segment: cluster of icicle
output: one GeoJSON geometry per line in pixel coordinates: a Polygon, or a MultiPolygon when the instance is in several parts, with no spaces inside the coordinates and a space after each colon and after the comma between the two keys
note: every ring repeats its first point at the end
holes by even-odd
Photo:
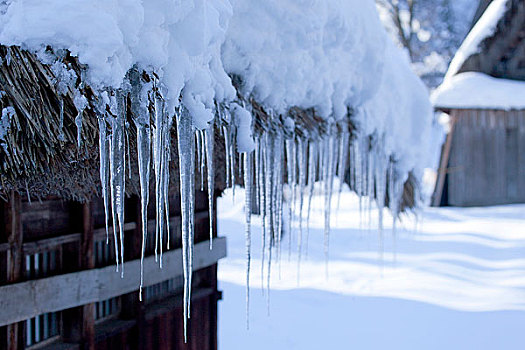
{"type": "Polygon", "coordinates": [[[118,271],[124,274],[124,201],[126,173],[131,176],[129,165],[129,138],[126,109],[130,104],[135,118],[140,185],[142,229],[142,249],[140,283],[140,297],[143,285],[143,263],[147,233],[150,171],[153,167],[156,207],[155,242],[155,257],[162,269],[163,241],[169,250],[169,164],[171,160],[171,127],[176,124],[181,198],[183,268],[184,279],[183,300],[185,337],[190,311],[194,233],[194,200],[196,167],[200,174],[200,189],[208,188],[210,219],[210,249],[212,249],[214,188],[215,168],[213,155],[216,136],[224,138],[226,166],[226,186],[235,188],[235,184],[244,183],[245,194],[247,272],[246,277],[246,304],[248,321],[251,248],[251,214],[256,210],[262,217],[262,276],[266,276],[266,288],[270,288],[271,262],[281,259],[283,233],[288,232],[288,252],[292,249],[292,222],[297,222],[298,277],[303,243],[308,243],[309,221],[315,182],[322,183],[325,209],[324,216],[325,253],[328,260],[331,205],[334,192],[341,193],[341,185],[334,190],[334,177],[345,179],[360,197],[362,206],[371,206],[372,198],[376,198],[381,232],[382,213],[388,194],[390,209],[397,214],[404,183],[395,175],[394,161],[384,153],[380,139],[364,135],[350,135],[346,121],[342,126],[329,121],[327,132],[315,138],[306,138],[285,127],[283,123],[254,135],[255,150],[238,153],[236,142],[236,121],[226,105],[217,105],[216,118],[206,130],[198,130],[193,126],[191,117],[183,106],[176,109],[175,115],[170,115],[158,83],[153,76],[148,83],[139,82],[140,77],[132,75],[128,90],[108,91],[100,95],[98,108],[100,139],[100,176],[106,215],[106,229],[109,230],[109,217],[113,223],[112,227],[118,271]],[[285,207],[285,192],[291,195],[285,207]],[[220,135],[214,135],[217,129],[220,135]]]}
{"type": "MultiPolygon", "coordinates": [[[[299,283],[302,252],[308,251],[309,225],[315,184],[320,182],[324,199],[324,250],[327,270],[328,262],[332,197],[337,193],[339,204],[343,183],[347,182],[354,191],[359,195],[361,212],[371,212],[372,200],[376,201],[379,213],[379,225],[380,241],[382,242],[383,210],[387,202],[394,215],[394,225],[400,206],[404,183],[396,173],[394,160],[385,153],[380,139],[361,134],[350,135],[347,122],[343,122],[338,125],[328,122],[327,133],[316,138],[307,138],[293,132],[286,132],[284,128],[276,128],[255,136],[255,151],[242,154],[242,165],[239,169],[245,185],[246,241],[247,272],[246,277],[246,318],[248,327],[249,317],[251,243],[250,214],[255,211],[261,215],[262,226],[261,239],[262,245],[261,284],[263,288],[266,281],[267,297],[269,302],[272,260],[281,261],[283,233],[287,233],[288,259],[292,250],[292,235],[297,233],[297,277],[299,283]],[[335,189],[334,180],[336,176],[341,180],[335,189]],[[288,199],[283,195],[289,193],[288,199]]],[[[235,184],[234,147],[230,146],[227,156],[229,184],[235,184]]]]}

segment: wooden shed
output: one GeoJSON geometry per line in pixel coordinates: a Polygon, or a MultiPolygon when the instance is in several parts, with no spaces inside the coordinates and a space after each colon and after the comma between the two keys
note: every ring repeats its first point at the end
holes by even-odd
{"type": "Polygon", "coordinates": [[[525,2],[518,0],[494,1],[476,24],[453,60],[444,82],[433,94],[432,99],[436,109],[448,114],[450,118],[450,129],[443,147],[436,186],[432,201],[433,206],[447,205],[458,206],[481,206],[525,202],[525,2]]]}

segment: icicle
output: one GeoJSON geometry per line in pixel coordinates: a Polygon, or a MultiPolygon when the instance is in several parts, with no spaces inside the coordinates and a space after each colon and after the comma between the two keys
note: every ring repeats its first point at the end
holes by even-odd
{"type": "Polygon", "coordinates": [[[200,181],[201,187],[200,185],[200,190],[203,191],[204,183],[204,162],[203,143],[205,142],[203,138],[203,134],[201,130],[196,130],[195,133],[196,144],[197,160],[197,164],[199,165],[200,181]]]}
{"type": "Polygon", "coordinates": [[[359,198],[359,206],[360,228],[362,227],[363,217],[363,197],[364,191],[363,186],[364,188],[363,173],[363,161],[362,154],[364,151],[362,147],[362,141],[359,133],[354,143],[354,151],[355,175],[356,179],[355,180],[355,190],[359,198]]]}
{"type": "Polygon", "coordinates": [[[276,188],[277,200],[276,204],[277,230],[277,257],[279,260],[279,277],[281,270],[281,247],[283,228],[283,203],[284,183],[283,179],[284,171],[284,148],[282,135],[279,135],[276,140],[276,144],[275,148],[277,153],[276,163],[275,167],[276,171],[276,188]]]}
{"type": "Polygon", "coordinates": [[[124,207],[125,185],[125,142],[124,138],[125,118],[124,95],[119,91],[116,96],[111,96],[111,112],[117,114],[112,118],[111,153],[110,165],[111,179],[112,213],[115,244],[115,251],[117,259],[117,268],[118,270],[119,254],[120,252],[121,277],[123,277],[124,271],[123,256],[124,258],[124,207]],[[117,231],[117,227],[119,232],[120,248],[118,248],[117,231]]]}
{"type": "Polygon", "coordinates": [[[153,140],[153,153],[154,161],[155,183],[156,215],[155,244],[155,260],[159,262],[161,269],[162,267],[163,233],[165,222],[165,210],[166,206],[164,197],[166,193],[164,189],[166,182],[165,178],[166,172],[164,168],[166,164],[165,158],[167,154],[165,150],[167,142],[164,138],[169,137],[169,131],[167,130],[166,121],[167,117],[165,114],[164,102],[156,97],[154,101],[155,125],[155,130],[153,140]]]}
{"type": "Polygon", "coordinates": [[[260,183],[261,199],[260,203],[261,213],[262,232],[261,236],[262,240],[261,249],[261,290],[264,291],[264,263],[265,257],[266,239],[267,233],[266,235],[267,228],[266,224],[267,218],[267,208],[266,181],[266,169],[268,165],[266,161],[266,155],[268,148],[268,135],[262,136],[263,140],[263,147],[260,148],[260,165],[261,163],[259,179],[260,183]]]}
{"type": "Polygon", "coordinates": [[[82,124],[82,118],[83,110],[79,110],[77,115],[75,119],[75,123],[77,128],[77,148],[79,148],[79,150],[81,146],[81,142],[82,124]]]}
{"type": "MultiPolygon", "coordinates": [[[[349,149],[349,134],[346,125],[343,125],[343,130],[340,136],[339,153],[338,170],[339,186],[338,191],[337,206],[337,210],[339,210],[341,196],[343,185],[345,181],[345,174],[347,166],[349,149]]],[[[350,172],[351,176],[353,174],[350,172]]]]}
{"type": "Polygon", "coordinates": [[[159,267],[163,268],[163,255],[164,231],[166,231],[167,237],[167,247],[169,250],[169,200],[168,196],[169,186],[169,172],[170,150],[170,142],[171,144],[170,132],[172,121],[166,110],[165,102],[161,99],[160,115],[158,114],[159,119],[157,124],[158,138],[158,153],[156,171],[156,178],[158,182],[156,183],[157,215],[158,242],[159,258],[159,267]]]}
{"type": "Polygon", "coordinates": [[[246,316],[247,328],[249,328],[249,310],[250,288],[250,275],[251,253],[251,224],[252,182],[252,152],[244,153],[244,175],[245,197],[245,223],[246,257],[247,261],[246,272],[246,316]]]}
{"type": "MultiPolygon", "coordinates": [[[[268,245],[269,260],[271,256],[271,247],[273,238],[275,234],[274,217],[275,202],[274,197],[274,165],[275,153],[274,135],[267,133],[266,138],[267,145],[265,152],[266,159],[265,160],[265,185],[266,195],[265,193],[267,227],[268,245]]],[[[270,273],[271,262],[268,261],[268,276],[270,273]]],[[[264,266],[264,258],[262,262],[264,266]]]]}
{"type": "MultiPolygon", "coordinates": [[[[232,188],[232,199],[234,202],[235,198],[235,187],[236,183],[235,178],[235,151],[236,147],[235,145],[236,133],[236,129],[232,127],[230,135],[229,149],[230,167],[230,174],[231,178],[230,181],[232,188]]],[[[231,116],[232,123],[234,123],[233,119],[232,121],[233,116],[231,116]]]]}
{"type": "Polygon", "coordinates": [[[367,159],[367,185],[368,207],[368,224],[370,229],[372,222],[372,201],[374,197],[374,169],[375,165],[374,162],[374,158],[371,150],[368,150],[367,159]]]}
{"type": "Polygon", "coordinates": [[[147,209],[149,201],[149,189],[150,167],[150,140],[149,115],[139,117],[139,121],[137,123],[137,143],[138,163],[140,184],[141,204],[142,237],[141,259],[140,280],[139,298],[142,302],[143,274],[143,264],[148,231],[147,227],[148,223],[147,209]]]}
{"type": "Polygon", "coordinates": [[[132,179],[131,160],[130,151],[129,134],[128,129],[129,131],[129,123],[126,122],[125,127],[126,148],[127,160],[128,168],[127,166],[128,172],[128,178],[131,179],[132,179]]]}
{"type": "Polygon", "coordinates": [[[281,184],[282,180],[282,169],[283,163],[282,154],[282,145],[283,147],[282,135],[279,133],[270,138],[271,143],[268,161],[269,167],[268,166],[269,172],[267,173],[269,180],[268,186],[270,190],[268,197],[270,198],[269,205],[269,213],[270,223],[269,227],[270,233],[269,237],[268,254],[267,291],[268,311],[269,313],[270,290],[271,274],[272,252],[276,237],[279,241],[281,238],[281,233],[278,231],[280,226],[280,220],[282,216],[282,212],[279,211],[281,206],[282,198],[282,188],[281,184]]]}
{"type": "Polygon", "coordinates": [[[383,150],[383,143],[379,142],[376,146],[374,151],[375,179],[375,190],[376,200],[378,211],[378,221],[379,243],[380,244],[379,249],[381,261],[382,262],[384,248],[383,231],[383,214],[385,201],[386,191],[386,181],[388,160],[383,150]]]}
{"type": "Polygon", "coordinates": [[[308,148],[309,155],[308,166],[308,194],[307,217],[307,226],[306,249],[306,256],[308,256],[308,245],[309,239],[310,223],[311,205],[313,196],[316,177],[317,169],[317,150],[316,143],[310,141],[308,148]]]}
{"type": "Polygon", "coordinates": [[[295,200],[295,182],[294,184],[295,176],[295,141],[294,138],[285,140],[286,148],[287,176],[287,180],[288,186],[290,193],[290,200],[288,210],[288,246],[288,257],[290,260],[291,253],[292,235],[293,207],[293,203],[295,200]]]}
{"type": "Polygon", "coordinates": [[[64,126],[64,101],[62,95],[59,100],[60,105],[59,118],[59,132],[58,137],[57,137],[59,141],[65,141],[65,137],[63,128],[64,126]]]}
{"type": "Polygon", "coordinates": [[[209,237],[210,251],[213,247],[214,223],[213,221],[214,215],[214,201],[215,179],[215,168],[213,154],[214,156],[215,130],[213,122],[205,132],[206,155],[207,173],[208,195],[209,215],[210,222],[209,223],[209,229],[210,239],[209,237]]]}
{"type": "Polygon", "coordinates": [[[329,242],[330,226],[331,202],[333,187],[333,180],[335,176],[335,156],[334,152],[335,144],[335,136],[327,136],[325,140],[325,144],[323,152],[324,154],[323,158],[325,163],[323,164],[324,170],[324,185],[325,205],[324,209],[325,211],[324,216],[325,220],[324,227],[324,248],[326,263],[326,275],[328,275],[329,242]]]}
{"type": "Polygon", "coordinates": [[[191,283],[192,265],[191,261],[192,255],[193,234],[194,230],[193,226],[194,186],[193,188],[194,178],[195,148],[193,127],[191,117],[183,107],[183,112],[178,117],[177,122],[180,183],[182,230],[183,267],[184,281],[184,304],[183,308],[184,320],[184,334],[185,342],[187,342],[187,322],[190,315],[191,297],[191,283]]]}
{"type": "Polygon", "coordinates": [[[255,176],[254,181],[255,189],[255,203],[257,203],[257,209],[260,215],[260,185],[259,187],[260,182],[259,178],[260,174],[260,140],[257,136],[255,139],[254,161],[254,170],[255,176]]]}
{"type": "MultiPolygon", "coordinates": [[[[195,197],[195,176],[194,172],[195,168],[195,148],[193,148],[192,153],[192,161],[191,176],[189,176],[190,188],[190,193],[191,199],[189,203],[190,205],[190,225],[191,231],[189,237],[189,241],[188,268],[189,272],[188,285],[188,320],[191,316],[191,305],[192,285],[193,269],[194,247],[194,229],[195,197]]],[[[195,147],[195,142],[191,146],[195,147]]],[[[188,113],[188,117],[190,116],[188,113]]]]}
{"type": "Polygon", "coordinates": [[[118,96],[119,98],[118,103],[120,103],[120,109],[118,117],[118,126],[119,130],[118,147],[120,153],[119,158],[122,163],[118,170],[117,191],[117,196],[116,200],[117,204],[117,214],[119,229],[121,264],[121,278],[124,278],[124,232],[125,216],[124,218],[125,210],[124,206],[125,200],[126,153],[125,136],[126,131],[125,127],[126,123],[126,116],[127,112],[126,107],[126,95],[118,96]]]}
{"type": "Polygon", "coordinates": [[[200,165],[201,177],[201,191],[204,191],[204,175],[206,167],[206,141],[205,130],[200,130],[201,134],[201,161],[200,165]]]}
{"type": "MultiPolygon", "coordinates": [[[[80,91],[76,90],[75,95],[73,100],[75,107],[77,110],[77,115],[75,118],[75,122],[77,129],[77,146],[80,150],[81,144],[82,122],[82,116],[84,111],[88,104],[86,97],[82,95],[80,91]]],[[[61,106],[61,113],[63,113],[63,106],[61,106]]],[[[63,115],[60,117],[63,118],[63,115]]],[[[63,120],[60,121],[63,123],[63,120]]]]}
{"type": "Polygon", "coordinates": [[[168,119],[167,124],[165,131],[165,140],[164,153],[165,151],[164,160],[164,164],[163,168],[164,172],[163,185],[163,190],[164,208],[166,224],[167,250],[171,249],[170,248],[170,223],[169,200],[169,185],[170,177],[169,168],[169,164],[171,160],[171,131],[173,119],[166,113],[165,114],[168,119]]]}
{"type": "Polygon", "coordinates": [[[225,168],[226,174],[225,172],[226,182],[226,186],[228,187],[232,186],[231,182],[230,181],[231,176],[230,175],[230,165],[231,161],[230,157],[229,134],[228,129],[227,127],[223,125],[222,127],[225,145],[225,156],[226,164],[225,168]]]}
{"type": "Polygon", "coordinates": [[[305,145],[306,141],[299,137],[298,142],[298,147],[299,185],[299,202],[300,200],[299,208],[299,232],[297,248],[298,257],[297,270],[297,282],[299,285],[300,275],[300,269],[302,250],[303,224],[303,214],[304,194],[304,190],[306,183],[307,164],[306,157],[306,147],[305,145]]]}
{"type": "Polygon", "coordinates": [[[105,115],[103,114],[98,117],[99,133],[99,155],[100,167],[99,167],[101,186],[101,190],[104,204],[105,216],[106,240],[106,244],[109,244],[109,193],[107,188],[109,180],[109,167],[110,153],[109,142],[107,136],[106,124],[105,115]]]}

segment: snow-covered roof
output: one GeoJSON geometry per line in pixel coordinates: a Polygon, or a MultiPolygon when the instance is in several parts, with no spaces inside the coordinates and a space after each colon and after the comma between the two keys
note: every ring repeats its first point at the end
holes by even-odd
{"type": "Polygon", "coordinates": [[[491,36],[495,33],[498,24],[507,9],[508,0],[494,0],[489,6],[470,32],[458,50],[453,59],[446,74],[445,81],[459,72],[462,66],[468,58],[474,54],[479,53],[481,49],[480,44],[487,38],[491,36]]]}
{"type": "Polygon", "coordinates": [[[472,72],[466,72],[454,76],[446,80],[439,88],[435,90],[431,96],[431,101],[436,108],[475,109],[499,109],[506,110],[525,109],[525,82],[495,78],[482,73],[472,72]]]}
{"type": "MultiPolygon", "coordinates": [[[[66,49],[88,68],[84,75],[85,81],[96,93],[126,87],[126,74],[135,66],[159,76],[162,93],[171,112],[178,105],[180,96],[196,127],[202,130],[214,118],[216,103],[231,104],[237,97],[230,76],[241,77],[240,93],[247,98],[253,98],[267,110],[278,115],[286,114],[290,108],[315,109],[317,115],[325,119],[340,120],[347,115],[348,108],[363,110],[380,100],[384,108],[375,108],[373,113],[360,113],[353,118],[369,132],[383,135],[392,146],[389,151],[400,159],[406,147],[396,148],[400,139],[390,127],[393,117],[402,119],[403,130],[413,136],[429,132],[431,117],[427,93],[411,70],[408,62],[389,41],[388,36],[381,24],[373,0],[308,0],[306,5],[293,0],[260,1],[256,0],[185,0],[176,2],[165,0],[145,1],[69,0],[12,0],[0,13],[0,44],[17,45],[36,53],[43,62],[52,64],[55,73],[66,77],[63,67],[46,54],[45,47],[50,46],[55,50],[66,49]],[[412,103],[398,104],[398,99],[390,99],[393,90],[399,98],[423,107],[414,109],[412,103]],[[381,88],[387,75],[389,88],[381,88]]],[[[251,121],[247,119],[237,134],[244,141],[248,140],[251,121]]],[[[409,161],[403,172],[408,172],[424,154],[421,147],[411,147],[421,153],[409,161]]],[[[74,92],[76,78],[72,77],[62,85],[74,92]]],[[[412,145],[421,143],[422,139],[418,137],[405,142],[412,145]]],[[[240,118],[249,117],[250,113],[239,113],[240,118]]],[[[243,146],[250,147],[250,142],[242,142],[243,146]]]]}
{"type": "MultiPolygon", "coordinates": [[[[398,213],[406,201],[404,186],[414,186],[422,172],[428,152],[432,110],[426,89],[411,70],[408,60],[391,42],[380,21],[372,0],[49,0],[10,0],[0,10],[0,54],[6,52],[0,72],[10,76],[10,71],[26,64],[37,67],[38,74],[25,74],[21,82],[0,86],[7,91],[7,101],[18,107],[22,119],[36,121],[48,129],[58,128],[50,137],[50,149],[64,149],[64,121],[68,121],[68,141],[76,137],[81,151],[82,134],[90,141],[85,159],[93,161],[94,135],[99,135],[100,185],[107,219],[111,208],[115,241],[119,224],[120,248],[115,243],[117,263],[123,263],[124,192],[133,168],[138,168],[142,215],[148,212],[150,169],[154,174],[157,242],[163,242],[164,227],[169,227],[168,215],[172,158],[172,126],[176,126],[184,276],[184,330],[189,318],[193,253],[195,175],[200,168],[202,189],[206,172],[208,177],[209,209],[213,210],[215,171],[214,159],[222,156],[226,163],[219,169],[231,186],[243,177],[248,192],[255,190],[264,216],[268,215],[268,232],[274,235],[272,242],[280,242],[282,226],[284,173],[292,193],[306,193],[306,178],[312,194],[317,175],[324,181],[325,211],[325,234],[329,234],[331,199],[336,175],[343,179],[349,167],[356,178],[352,186],[360,195],[375,198],[381,209],[387,202],[394,213],[398,213]],[[317,118],[314,129],[299,134],[291,112],[294,108],[311,111],[317,118]],[[255,135],[253,119],[262,118],[254,111],[258,105],[270,121],[267,129],[255,135]],[[37,95],[46,90],[45,100],[15,93],[18,87],[27,94],[24,84],[37,87],[37,95]],[[129,138],[136,133],[136,166],[131,166],[129,138]],[[49,105],[50,120],[38,113],[43,105],[49,105]],[[82,124],[90,124],[95,132],[83,132],[82,124]],[[217,138],[222,138],[224,147],[214,148],[217,138]],[[244,159],[238,169],[236,162],[239,158],[244,159]],[[224,154],[216,155],[216,150],[224,150],[224,154]]],[[[251,203],[249,199],[246,204],[247,245],[249,250],[251,203]]],[[[24,149],[22,163],[32,165],[31,153],[24,149]]],[[[15,128],[19,139],[32,138],[21,128],[15,128]]],[[[411,187],[408,196],[415,200],[418,191],[411,187]]],[[[0,155],[8,159],[9,143],[0,155]]],[[[43,159],[51,157],[45,148],[43,159]]]]}

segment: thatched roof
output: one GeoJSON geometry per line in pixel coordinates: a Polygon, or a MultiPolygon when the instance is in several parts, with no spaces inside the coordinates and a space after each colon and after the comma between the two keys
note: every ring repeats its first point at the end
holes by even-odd
{"type": "Polygon", "coordinates": [[[521,80],[525,80],[525,1],[521,0],[507,0],[506,8],[504,14],[498,21],[496,29],[493,34],[485,38],[479,45],[479,51],[472,54],[463,61],[456,73],[471,72],[481,72],[499,78],[521,80]]]}
{"type": "MultiPolygon", "coordinates": [[[[77,148],[77,128],[75,121],[77,114],[72,90],[62,95],[57,87],[59,80],[49,66],[43,63],[33,54],[18,47],[1,46],[0,91],[4,91],[0,102],[2,108],[13,107],[15,112],[10,119],[10,130],[0,142],[0,194],[4,195],[13,189],[32,197],[39,198],[50,196],[83,201],[100,194],[97,103],[95,94],[77,78],[74,88],[81,88],[89,103],[82,115],[81,147],[77,148]],[[60,121],[62,103],[63,105],[63,122],[60,121]]],[[[254,117],[254,135],[258,136],[264,133],[280,132],[287,138],[294,136],[308,140],[318,140],[328,133],[340,132],[345,128],[352,139],[357,127],[352,123],[353,110],[349,109],[345,120],[332,123],[317,115],[314,109],[291,108],[286,116],[274,116],[253,99],[238,95],[238,100],[250,106],[254,117]],[[294,130],[287,130],[284,120],[289,117],[295,119],[294,130]]],[[[139,193],[136,147],[136,133],[132,104],[128,98],[127,128],[126,129],[132,176],[127,179],[127,193],[139,193]]],[[[224,139],[216,136],[215,149],[216,177],[215,184],[216,190],[220,191],[226,188],[224,139]]],[[[411,175],[405,186],[402,207],[414,207],[417,182],[411,175]]],[[[62,60],[80,78],[84,69],[75,58],[65,54],[62,60]]],[[[171,187],[178,191],[178,161],[170,161],[171,187]]],[[[172,159],[177,159],[176,130],[172,128],[172,159]]],[[[235,86],[242,83],[239,77],[232,77],[235,86]]]]}

